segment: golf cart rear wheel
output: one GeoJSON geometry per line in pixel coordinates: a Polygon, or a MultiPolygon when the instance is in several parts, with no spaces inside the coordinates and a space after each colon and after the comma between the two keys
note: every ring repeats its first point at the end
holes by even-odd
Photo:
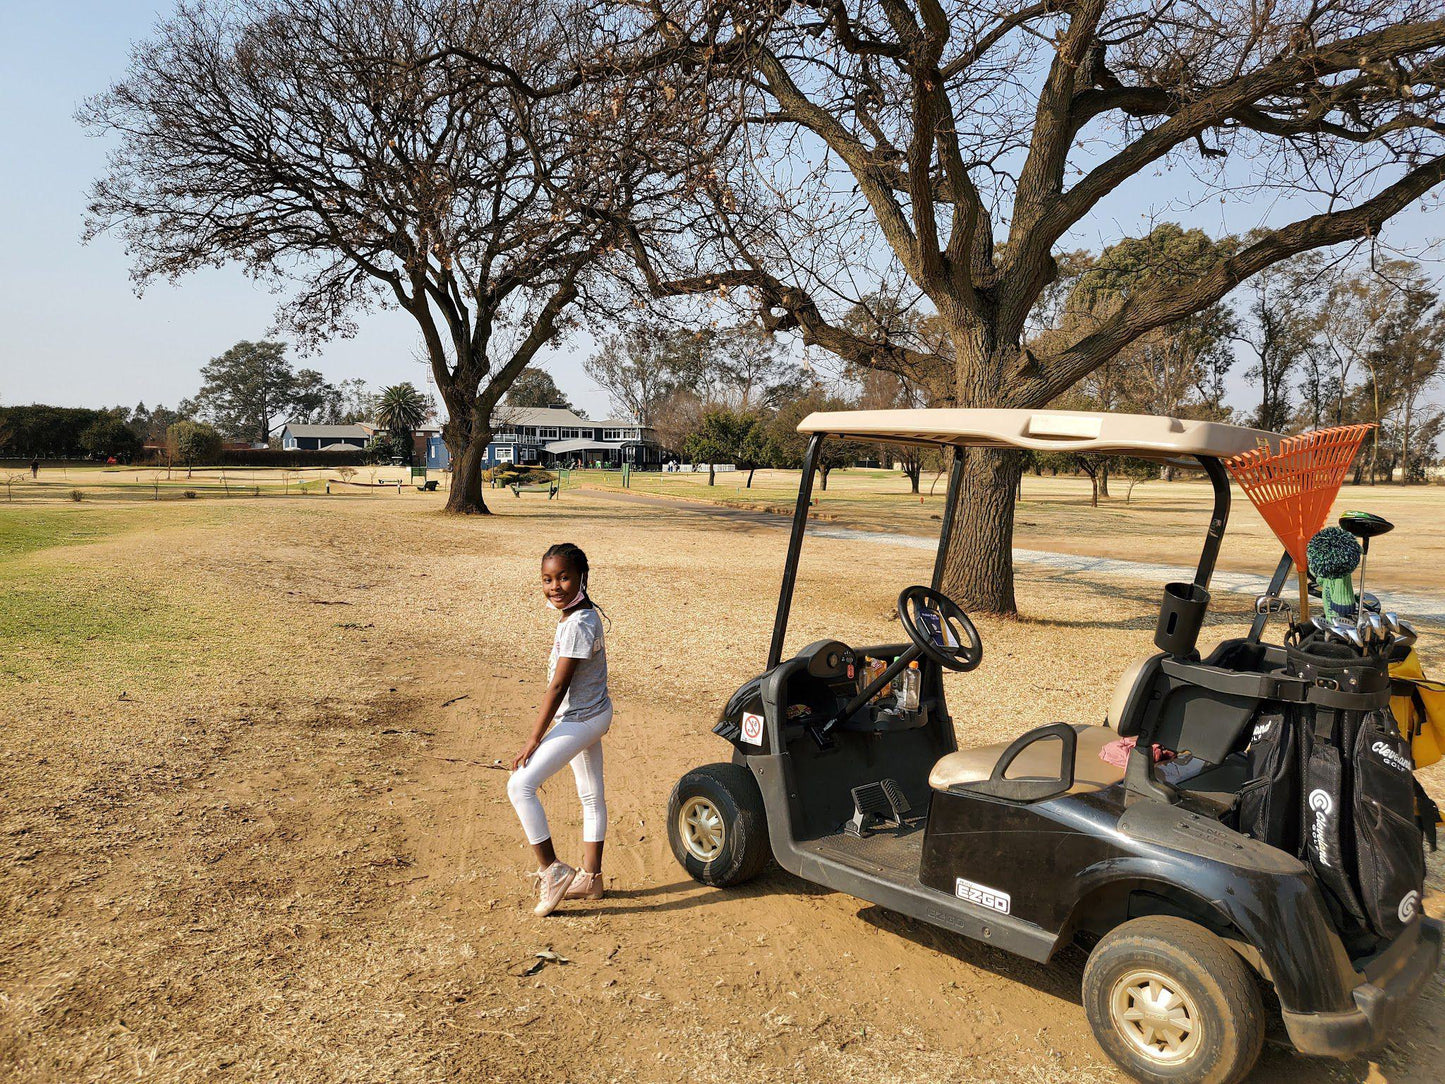
{"type": "Polygon", "coordinates": [[[1108,1055],[1129,1074],[1142,1081],[1193,1084],[1233,1084],[1247,1075],[1260,1053],[1264,1031],[1263,1008],[1258,985],[1249,967],[1224,941],[1198,924],[1174,917],[1152,916],[1129,921],[1104,936],[1090,956],[1083,977],[1083,1003],[1095,1037],[1108,1055]]]}
{"type": "Polygon", "coordinates": [[[729,763],[705,765],[688,772],[675,786],[669,801],[668,834],[674,856],[694,879],[716,888],[744,883],[761,873],[771,860],[764,803],[756,781],[747,768],[729,763]]]}

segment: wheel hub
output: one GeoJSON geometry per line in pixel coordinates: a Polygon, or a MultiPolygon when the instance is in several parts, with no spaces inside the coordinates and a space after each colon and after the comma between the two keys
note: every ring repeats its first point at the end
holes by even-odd
{"type": "Polygon", "coordinates": [[[694,796],[682,804],[678,816],[678,825],[684,846],[688,853],[699,861],[706,863],[715,860],[723,849],[725,834],[723,818],[713,803],[703,796],[694,796]]]}
{"type": "Polygon", "coordinates": [[[1174,1064],[1187,1060],[1198,1048],[1203,1036],[1198,1011],[1192,998],[1176,981],[1154,970],[1141,969],[1129,972],[1115,983],[1110,1000],[1111,1015],[1116,1029],[1136,1051],[1155,1063],[1174,1064]]]}

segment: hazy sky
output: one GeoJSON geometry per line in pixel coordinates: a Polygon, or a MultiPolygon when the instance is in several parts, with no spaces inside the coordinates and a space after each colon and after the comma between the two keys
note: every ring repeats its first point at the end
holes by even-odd
{"type": "MultiPolygon", "coordinates": [[[[46,402],[80,406],[174,403],[196,391],[198,367],[239,340],[263,337],[271,325],[276,298],[231,269],[193,274],[176,287],[155,283],[138,299],[131,286],[126,258],[115,240],[80,243],[87,185],[103,171],[106,144],[85,134],[72,118],[76,105],[123,73],[131,42],[144,38],[172,4],[137,0],[0,0],[0,329],[0,403],[46,402]]],[[[320,369],[332,381],[358,376],[375,386],[408,379],[424,387],[428,374],[412,357],[417,339],[411,318],[395,310],[364,316],[357,337],[333,342],[300,363],[320,369]]],[[[1188,186],[1177,170],[1141,180],[1106,203],[1077,244],[1095,249],[1123,234],[1145,232],[1139,210],[1188,186]]],[[[580,362],[591,344],[585,341],[551,352],[544,364],[574,401],[597,417],[607,412],[606,396],[585,377],[580,362]]],[[[1255,221],[1224,222],[1219,208],[1195,207],[1168,216],[1217,234],[1297,214],[1300,209],[1272,204],[1250,209],[1255,221]]],[[[1437,213],[1416,209],[1391,228],[1391,234],[1420,240],[1442,233],[1437,213]]],[[[1252,401],[1238,364],[1232,382],[1236,406],[1252,401]]]]}

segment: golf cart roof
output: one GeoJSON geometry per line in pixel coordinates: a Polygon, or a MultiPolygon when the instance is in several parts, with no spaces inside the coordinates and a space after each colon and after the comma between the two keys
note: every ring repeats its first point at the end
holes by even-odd
{"type": "Polygon", "coordinates": [[[1264,445],[1277,448],[1281,434],[1210,421],[1135,414],[1058,410],[936,408],[813,412],[798,425],[798,432],[898,443],[920,443],[967,447],[1013,447],[1032,450],[1124,455],[1165,460],[1204,456],[1225,459],[1264,445]]]}

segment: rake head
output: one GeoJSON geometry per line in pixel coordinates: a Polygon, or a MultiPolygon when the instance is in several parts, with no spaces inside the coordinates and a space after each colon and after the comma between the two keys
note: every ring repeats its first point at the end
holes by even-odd
{"type": "Polygon", "coordinates": [[[1323,525],[1356,452],[1373,425],[1352,425],[1319,430],[1282,440],[1276,453],[1265,446],[1234,457],[1223,463],[1303,572],[1308,566],[1307,545],[1323,525]]]}

